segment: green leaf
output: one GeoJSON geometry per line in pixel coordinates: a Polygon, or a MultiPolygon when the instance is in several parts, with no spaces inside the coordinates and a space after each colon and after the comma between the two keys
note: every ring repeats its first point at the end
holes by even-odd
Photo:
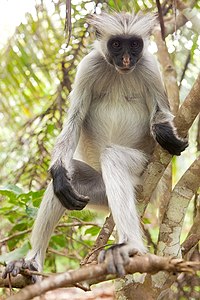
{"type": "Polygon", "coordinates": [[[4,196],[7,196],[10,200],[15,202],[17,197],[22,191],[21,189],[14,185],[8,185],[4,187],[1,187],[0,190],[0,194],[4,196]]]}
{"type": "Polygon", "coordinates": [[[15,195],[19,195],[19,194],[23,193],[23,190],[17,186],[15,185],[9,184],[4,187],[0,187],[0,192],[11,192],[15,194],[15,195]]]}
{"type": "Polygon", "coordinates": [[[22,231],[27,229],[27,222],[22,222],[18,224],[17,224],[12,228],[12,232],[18,231],[22,231]]]}
{"type": "Polygon", "coordinates": [[[91,228],[86,229],[85,234],[89,234],[93,236],[95,236],[100,232],[100,228],[96,226],[92,226],[91,228]]]}
{"type": "Polygon", "coordinates": [[[38,209],[37,208],[29,207],[27,205],[26,210],[26,212],[28,216],[29,217],[35,219],[35,218],[37,214],[38,209]]]}
{"type": "Polygon", "coordinates": [[[66,246],[66,240],[65,236],[61,235],[56,235],[52,237],[51,240],[51,241],[53,245],[57,245],[63,248],[64,247],[66,246]]]}
{"type": "Polygon", "coordinates": [[[27,253],[28,251],[31,247],[30,248],[30,244],[29,242],[25,242],[23,246],[12,251],[8,253],[1,255],[0,256],[0,262],[2,265],[5,261],[7,263],[13,260],[17,260],[24,257],[27,253]]]}

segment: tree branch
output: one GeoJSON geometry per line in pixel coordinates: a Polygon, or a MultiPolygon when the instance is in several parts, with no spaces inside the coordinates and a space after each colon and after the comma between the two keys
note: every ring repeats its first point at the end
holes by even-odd
{"type": "Polygon", "coordinates": [[[179,105],[179,88],[177,82],[177,74],[171,59],[166,45],[164,40],[162,39],[161,34],[159,30],[155,30],[154,32],[154,36],[158,49],[157,56],[162,69],[163,78],[165,86],[167,93],[168,99],[172,113],[175,115],[177,113],[179,105]]]}
{"type": "MultiPolygon", "coordinates": [[[[144,183],[140,190],[138,194],[138,209],[141,216],[143,215],[146,208],[153,192],[164,172],[170,161],[172,156],[166,151],[162,149],[159,145],[157,145],[153,154],[151,161],[147,167],[144,173],[144,183]]],[[[186,98],[184,102],[181,106],[174,120],[178,132],[180,136],[185,137],[189,129],[193,123],[200,111],[200,73],[191,90],[186,98]]]]}
{"type": "Polygon", "coordinates": [[[102,248],[104,247],[113,231],[113,230],[115,226],[112,215],[110,214],[106,219],[102,228],[98,236],[94,245],[91,250],[83,260],[82,259],[81,265],[89,264],[97,260],[98,255],[102,248]]]}
{"type": "MultiPolygon", "coordinates": [[[[28,286],[23,289],[18,293],[7,298],[7,300],[29,300],[36,296],[38,296],[48,291],[57,289],[58,288],[74,286],[78,281],[78,283],[87,281],[90,284],[92,284],[113,278],[116,278],[116,276],[109,277],[106,266],[103,262],[103,264],[85,266],[78,270],[71,271],[51,276],[38,283],[33,286],[28,286]]],[[[130,262],[125,268],[127,274],[132,274],[137,272],[144,273],[155,273],[160,270],[164,270],[170,272],[187,272],[195,274],[195,269],[200,267],[200,264],[196,262],[188,262],[181,259],[176,259],[160,257],[152,254],[148,254],[141,256],[135,256],[132,258],[130,258],[130,262]]],[[[2,284],[0,279],[1,286],[2,284]]]]}
{"type": "Polygon", "coordinates": [[[200,111],[200,72],[192,88],[189,93],[184,102],[180,108],[177,115],[174,120],[175,123],[179,134],[184,137],[186,136],[189,129],[200,111]]]}
{"type": "Polygon", "coordinates": [[[185,215],[185,213],[191,199],[199,187],[200,185],[200,155],[193,163],[185,173],[176,185],[172,193],[172,196],[169,203],[164,216],[163,221],[160,227],[160,231],[158,245],[158,255],[168,256],[170,255],[175,257],[180,256],[180,236],[185,215]]]}
{"type": "MultiPolygon", "coordinates": [[[[182,12],[180,5],[179,8],[179,12],[180,12],[176,19],[176,29],[177,29],[183,26],[188,20],[184,15],[182,12]]],[[[174,19],[171,20],[165,23],[165,36],[166,38],[169,34],[173,34],[175,31],[174,19]]],[[[185,9],[188,8],[193,8],[196,2],[197,1],[193,0],[191,1],[187,1],[189,2],[187,6],[185,4],[185,9]]]]}

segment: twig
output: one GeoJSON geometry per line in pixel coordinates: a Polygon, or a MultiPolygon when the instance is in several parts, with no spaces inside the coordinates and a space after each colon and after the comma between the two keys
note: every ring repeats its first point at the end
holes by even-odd
{"type": "Polygon", "coordinates": [[[71,222],[73,223],[62,223],[57,225],[56,228],[64,227],[68,227],[81,226],[95,226],[99,227],[101,226],[94,222],[88,222],[80,221],[75,223],[71,222]]]}
{"type": "Polygon", "coordinates": [[[159,20],[161,31],[162,39],[164,42],[165,38],[165,29],[163,17],[162,12],[161,3],[160,5],[160,0],[156,0],[157,9],[158,9],[159,20]]]}
{"type": "Polygon", "coordinates": [[[184,258],[186,254],[196,245],[197,245],[200,240],[200,234],[192,234],[188,236],[186,240],[185,240],[181,246],[182,254],[184,258]]]}
{"type": "Polygon", "coordinates": [[[180,80],[179,89],[181,88],[182,82],[185,76],[185,74],[191,59],[191,53],[189,52],[186,59],[182,73],[180,80]]]}
{"type": "Polygon", "coordinates": [[[5,238],[0,240],[0,244],[3,244],[7,242],[12,239],[27,233],[31,232],[32,229],[26,229],[28,230],[21,231],[9,236],[5,238]]]}
{"type": "Polygon", "coordinates": [[[111,213],[106,219],[104,224],[98,236],[94,245],[86,257],[82,260],[81,265],[89,264],[90,263],[96,261],[99,253],[102,248],[104,247],[113,231],[115,225],[111,213]]]}

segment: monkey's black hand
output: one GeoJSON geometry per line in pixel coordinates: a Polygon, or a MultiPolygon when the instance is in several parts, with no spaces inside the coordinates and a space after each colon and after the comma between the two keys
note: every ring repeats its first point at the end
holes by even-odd
{"type": "Polygon", "coordinates": [[[177,136],[174,129],[170,123],[169,122],[165,122],[165,123],[154,124],[153,126],[154,128],[153,129],[155,136],[156,141],[161,145],[161,147],[168,151],[171,155],[175,155],[179,156],[181,153],[181,152],[185,150],[188,145],[188,141],[186,139],[182,139],[177,136]]]}
{"type": "MultiPolygon", "coordinates": [[[[34,259],[28,260],[21,259],[19,260],[15,260],[8,263],[4,270],[2,274],[2,278],[5,279],[8,275],[9,274],[13,276],[14,277],[21,273],[23,273],[23,270],[27,269],[33,271],[38,271],[38,266],[35,260],[34,259]]],[[[31,282],[34,283],[37,281],[38,276],[34,275],[32,275],[31,278],[31,282]]]]}
{"type": "Polygon", "coordinates": [[[125,243],[121,243],[123,244],[117,244],[110,247],[109,249],[101,251],[98,258],[98,262],[100,263],[105,262],[107,266],[107,269],[108,273],[115,274],[119,274],[117,275],[123,276],[126,274],[125,271],[124,266],[129,263],[129,257],[134,255],[138,253],[138,250],[132,247],[132,246],[125,243]]]}
{"type": "Polygon", "coordinates": [[[66,170],[63,166],[60,166],[55,168],[53,166],[50,171],[53,179],[53,183],[54,191],[55,194],[58,198],[63,206],[70,210],[81,210],[86,206],[89,201],[89,198],[85,196],[79,194],[73,187],[71,183],[71,180],[68,175],[66,170]]]}

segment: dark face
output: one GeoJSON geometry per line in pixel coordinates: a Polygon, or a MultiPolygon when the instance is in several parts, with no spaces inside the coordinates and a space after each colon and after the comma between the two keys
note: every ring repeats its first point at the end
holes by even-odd
{"type": "Polygon", "coordinates": [[[107,44],[108,52],[109,52],[108,59],[109,63],[110,63],[115,66],[116,70],[120,73],[125,74],[123,73],[128,73],[134,69],[138,61],[141,57],[142,56],[143,44],[143,40],[137,36],[127,37],[118,36],[114,36],[109,40],[107,44]]]}

